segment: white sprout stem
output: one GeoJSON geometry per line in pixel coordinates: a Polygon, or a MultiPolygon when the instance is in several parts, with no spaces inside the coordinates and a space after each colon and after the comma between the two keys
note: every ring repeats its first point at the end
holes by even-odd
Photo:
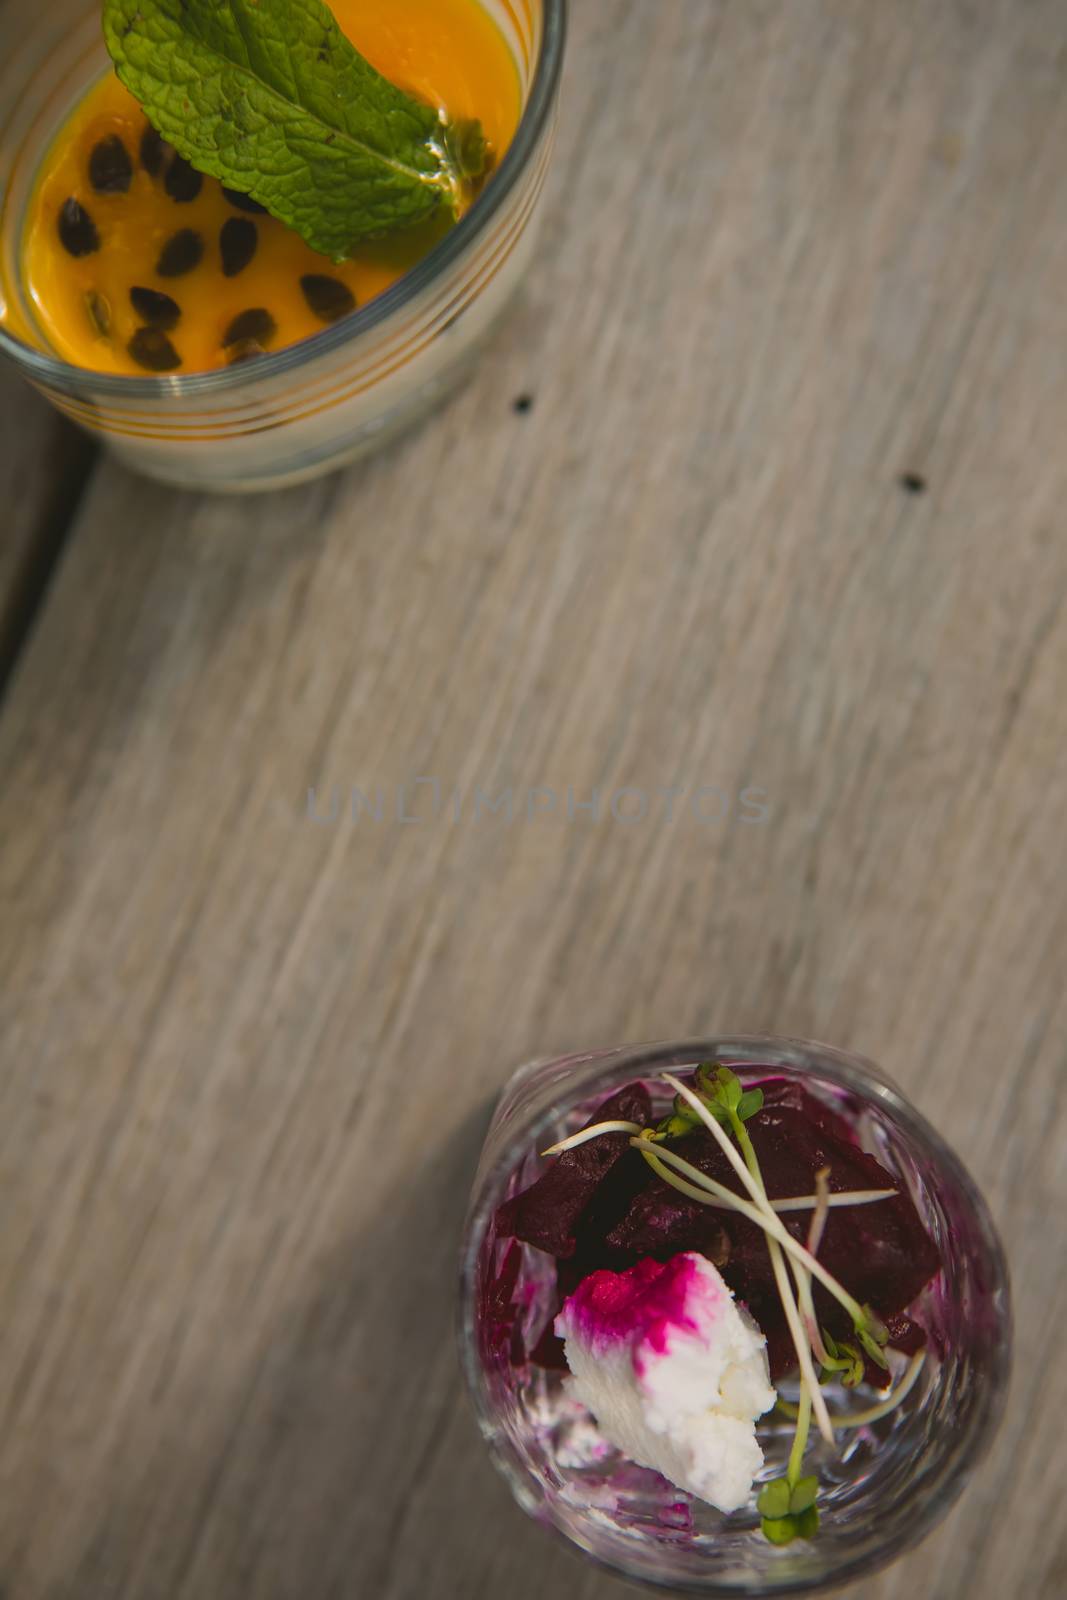
{"type": "MultiPolygon", "coordinates": [[[[813,1298],[811,1273],[792,1259],[791,1264],[796,1284],[799,1303],[815,1359],[823,1366],[828,1365],[829,1359],[819,1328],[813,1298]]],[[[816,1190],[817,1202],[809,1226],[806,1248],[814,1258],[821,1241],[827,1214],[829,1168],[823,1167],[816,1173],[816,1190]]]]}
{"type": "Polygon", "coordinates": [[[703,1204],[726,1210],[741,1210],[747,1214],[754,1210],[740,1197],[700,1171],[674,1152],[641,1138],[631,1139],[631,1145],[647,1157],[650,1152],[656,1157],[657,1163],[666,1163],[679,1173],[689,1175],[677,1177],[669,1172],[659,1172],[659,1176],[681,1192],[703,1204]]]}
{"type": "MultiPolygon", "coordinates": [[[[577,1147],[594,1138],[608,1133],[621,1132],[637,1135],[644,1131],[641,1124],[623,1120],[606,1120],[585,1128],[557,1142],[541,1153],[543,1157],[555,1156],[577,1147]]],[[[894,1189],[842,1191],[829,1194],[825,1203],[832,1208],[848,1205],[863,1205],[894,1197],[899,1192],[894,1189]]],[[[816,1194],[809,1195],[769,1199],[770,1206],[776,1213],[787,1213],[817,1208],[821,1198],[816,1194]]]]}
{"type": "MultiPolygon", "coordinates": [[[[848,1414],[834,1414],[831,1420],[835,1428],[854,1428],[868,1425],[888,1415],[902,1403],[917,1381],[926,1358],[927,1351],[921,1349],[911,1359],[900,1381],[883,1401],[864,1410],[848,1414]]],[[[778,1407],[788,1418],[795,1419],[799,1414],[799,1407],[779,1399],[778,1407]]]]}
{"type": "MultiPolygon", "coordinates": [[[[776,1242],[768,1236],[768,1250],[787,1323],[794,1343],[803,1380],[811,1391],[812,1403],[820,1433],[829,1443],[833,1443],[832,1426],[813,1366],[811,1351],[797,1308],[782,1253],[776,1242]]],[[[674,1187],[698,1200],[703,1198],[700,1187],[675,1177],[661,1158],[668,1157],[671,1165],[690,1166],[685,1161],[669,1152],[655,1148],[647,1139],[637,1139],[631,1142],[638,1148],[653,1171],[674,1187]]],[[[734,1196],[737,1209],[748,1215],[759,1225],[765,1225],[766,1219],[763,1212],[734,1196]]],[[[730,1195],[730,1191],[722,1189],[723,1195],[730,1195]]],[[[706,1179],[707,1184],[713,1184],[716,1180],[706,1179]]]]}
{"type": "Polygon", "coordinates": [[[919,1350],[912,1358],[901,1380],[884,1401],[863,1411],[836,1418],[837,1426],[849,1428],[859,1427],[874,1422],[891,1413],[906,1397],[917,1381],[926,1358],[926,1350],[919,1350]]]}
{"type": "Polygon", "coordinates": [[[545,1157],[560,1154],[575,1148],[600,1135],[615,1132],[621,1132],[637,1135],[643,1130],[641,1124],[623,1120],[606,1120],[585,1128],[551,1146],[541,1153],[545,1157]]]}
{"type": "MultiPolygon", "coordinates": [[[[834,1441],[832,1425],[818,1376],[815,1372],[812,1359],[825,1355],[814,1316],[810,1274],[790,1261],[804,1313],[802,1317],[794,1300],[786,1260],[778,1243],[767,1233],[766,1243],[780,1297],[793,1340],[801,1371],[800,1413],[789,1465],[789,1481],[794,1483],[802,1460],[810,1419],[813,1411],[821,1436],[832,1445],[834,1441]]],[[[767,1203],[766,1189],[757,1154],[736,1110],[732,1108],[729,1113],[731,1123],[744,1157],[745,1166],[767,1203]]],[[[825,1172],[819,1171],[816,1182],[816,1193],[821,1196],[827,1188],[825,1172]]]]}
{"type": "Polygon", "coordinates": [[[810,1223],[806,1247],[813,1257],[817,1254],[826,1223],[829,1204],[829,1189],[828,1182],[830,1169],[824,1166],[816,1174],[816,1207],[810,1223]]]}
{"type": "Polygon", "coordinates": [[[691,1196],[706,1204],[717,1204],[721,1209],[738,1210],[753,1221],[764,1214],[741,1196],[701,1171],[675,1152],[646,1139],[630,1141],[643,1152],[649,1148],[662,1160],[689,1180],[689,1184],[697,1189],[691,1196]]]}
{"type": "Polygon", "coordinates": [[[777,1286],[798,1357],[802,1381],[809,1391],[813,1411],[821,1436],[830,1444],[834,1443],[833,1427],[813,1362],[811,1345],[797,1307],[782,1251],[776,1241],[768,1237],[767,1246],[777,1286]]]}
{"type": "Polygon", "coordinates": [[[791,1487],[795,1487],[801,1475],[804,1451],[806,1446],[812,1407],[812,1393],[807,1384],[803,1384],[800,1391],[799,1404],[797,1410],[797,1426],[787,1465],[786,1478],[791,1487]]]}
{"type": "MultiPolygon", "coordinates": [[[[883,1190],[863,1190],[834,1192],[827,1195],[826,1206],[830,1209],[847,1205],[863,1205],[898,1196],[898,1191],[893,1189],[883,1190]]],[[[819,1204],[819,1196],[813,1195],[770,1200],[771,1208],[778,1213],[785,1213],[813,1209],[819,1204]]]]}
{"type": "MultiPolygon", "coordinates": [[[[771,1235],[783,1248],[811,1271],[848,1312],[854,1323],[866,1327],[868,1318],[857,1301],[786,1229],[774,1213],[757,1207],[701,1172],[682,1158],[660,1146],[651,1146],[647,1140],[633,1140],[634,1145],[643,1151],[646,1145],[707,1194],[713,1194],[726,1206],[739,1212],[771,1235]]],[[[712,1201],[702,1198],[701,1193],[687,1190],[693,1198],[710,1205],[712,1201]]]]}

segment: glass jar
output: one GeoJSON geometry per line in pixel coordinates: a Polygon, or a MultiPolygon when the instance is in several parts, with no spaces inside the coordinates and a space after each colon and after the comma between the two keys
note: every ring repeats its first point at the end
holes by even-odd
{"type": "MultiPolygon", "coordinates": [[[[919,1541],[947,1511],[987,1450],[1003,1411],[1010,1367],[1011,1321],[1007,1268],[988,1210],[960,1160],[879,1068],[859,1058],[807,1041],[746,1036],[618,1048],[531,1063],[510,1078],[495,1109],[475,1179],[462,1250],[459,1335],[463,1371],[491,1455],[523,1509],[617,1573],[677,1593],[729,1596],[805,1593],[867,1576],[919,1541]],[[657,1117],[668,1110],[672,1093],[656,1076],[666,1070],[684,1072],[709,1059],[732,1066],[743,1079],[795,1079],[847,1121],[860,1145],[888,1168],[915,1203],[944,1264],[917,1304],[930,1344],[917,1381],[892,1414],[838,1435],[832,1449],[813,1433],[803,1470],[819,1473],[821,1525],[816,1538],[778,1547],[763,1539],[754,1502],[761,1482],[783,1472],[794,1429],[770,1412],[757,1427],[766,1462],[746,1508],[727,1517],[622,1457],[600,1437],[587,1413],[563,1391],[563,1375],[516,1358],[515,1339],[527,1351],[553,1310],[554,1262],[540,1251],[494,1237],[494,1212],[504,1199],[528,1186],[547,1165],[537,1152],[578,1129],[611,1093],[630,1082],[646,1082],[657,1117]]],[[[830,1391],[832,1411],[870,1404],[853,1391],[830,1391]]]]}
{"type": "Polygon", "coordinates": [[[108,65],[101,29],[100,0],[42,0],[14,22],[7,11],[0,55],[0,348],[59,409],[103,440],[129,467],[163,481],[194,489],[243,492],[276,488],[318,476],[359,458],[432,409],[463,379],[517,287],[532,257],[535,218],[553,143],[565,31],[566,0],[479,0],[504,32],[519,74],[524,112],[516,137],[478,203],[423,261],[386,291],[350,316],[290,347],[223,370],[185,376],[148,377],[99,374],[68,364],[51,353],[38,330],[22,282],[20,254],[26,211],[42,156],[77,102],[108,65]]]}

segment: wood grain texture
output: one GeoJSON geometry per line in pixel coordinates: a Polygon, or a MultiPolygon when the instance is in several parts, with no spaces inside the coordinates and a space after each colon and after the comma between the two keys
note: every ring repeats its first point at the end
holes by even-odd
{"type": "Polygon", "coordinates": [[[0,1082],[0,1587],[6,1600],[484,1600],[607,1599],[621,1590],[520,1516],[486,1460],[459,1390],[451,1339],[455,1239],[491,1097],[519,1059],[567,1046],[761,1027],[828,1039],[880,1059],[959,1149],[988,1195],[1014,1261],[1019,1351],[1010,1414],[993,1453],[944,1527],[855,1600],[989,1600],[1062,1594],[1067,1550],[1044,1488],[1063,1451],[1064,1365],[1049,1356],[1064,1321],[1065,803],[1067,301],[1062,291],[1067,232],[1067,13],[1057,0],[896,1],[577,0],[562,133],[538,265],[516,314],[470,388],[445,413],[381,458],[323,485],[243,505],[180,496],[101,470],[0,723],[3,1072],[0,1082]],[[406,786],[422,823],[309,819],[306,794],[406,786]],[[629,786],[651,796],[645,823],[567,814],[566,800],[629,786]],[[559,795],[553,815],[474,814],[475,787],[559,795]],[[460,820],[432,819],[422,775],[461,793],[460,820]],[[730,821],[697,821],[692,795],[716,785],[731,797],[730,821]],[[742,823],[737,795],[765,789],[768,820],[742,823]],[[662,787],[685,790],[668,824],[662,787]]]}
{"type": "MultiPolygon", "coordinates": [[[[12,365],[0,361],[0,691],[1,695],[32,623],[92,462],[95,447],[29,388],[12,365]]],[[[5,16],[0,11],[0,38],[5,16]]]]}

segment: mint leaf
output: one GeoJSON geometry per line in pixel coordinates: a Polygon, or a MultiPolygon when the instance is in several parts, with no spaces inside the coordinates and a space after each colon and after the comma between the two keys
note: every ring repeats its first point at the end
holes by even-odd
{"type": "Polygon", "coordinates": [[[103,0],[104,35],[119,78],[142,105],[151,123],[193,166],[257,200],[319,252],[341,261],[359,241],[426,220],[444,200],[459,210],[465,183],[485,161],[484,138],[462,123],[451,137],[435,110],[397,89],[354,50],[323,0],[103,0]]]}
{"type": "Polygon", "coordinates": [[[488,154],[487,144],[480,120],[463,118],[455,120],[444,129],[444,150],[460,178],[468,182],[477,179],[486,169],[488,154]]]}

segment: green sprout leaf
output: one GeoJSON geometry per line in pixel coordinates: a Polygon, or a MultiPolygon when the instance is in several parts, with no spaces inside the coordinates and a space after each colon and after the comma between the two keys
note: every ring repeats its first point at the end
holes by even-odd
{"type": "Polygon", "coordinates": [[[857,1335],[864,1350],[874,1363],[888,1372],[890,1370],[888,1361],[885,1356],[882,1347],[883,1339],[881,1343],[877,1341],[876,1337],[865,1327],[861,1325],[856,1328],[857,1335]]]}
{"type": "Polygon", "coordinates": [[[762,1109],[764,1098],[762,1089],[755,1088],[745,1092],[742,1096],[737,1108],[738,1117],[743,1121],[747,1121],[762,1109]]]}
{"type": "Polygon", "coordinates": [[[818,1478],[813,1474],[791,1483],[788,1474],[764,1484],[757,1500],[757,1508],[761,1515],[761,1530],[772,1544],[785,1545],[798,1537],[811,1538],[818,1529],[819,1519],[816,1503],[819,1487],[818,1478]]]}
{"type": "Polygon", "coordinates": [[[698,1065],[695,1070],[695,1081],[696,1091],[703,1097],[714,1100],[717,1096],[719,1064],[715,1062],[705,1062],[698,1065]]]}
{"type": "Polygon", "coordinates": [[[742,1099],[743,1089],[739,1078],[729,1069],[723,1066],[719,1066],[716,1073],[718,1097],[722,1105],[728,1110],[737,1110],[742,1099]]]}
{"type": "Polygon", "coordinates": [[[768,1482],[763,1487],[757,1499],[757,1508],[763,1517],[772,1520],[781,1519],[788,1515],[790,1509],[791,1493],[789,1484],[785,1476],[768,1482]]]}
{"type": "Polygon", "coordinates": [[[829,1359],[823,1367],[821,1377],[824,1382],[833,1377],[839,1377],[844,1386],[850,1388],[856,1387],[863,1379],[865,1367],[862,1355],[853,1345],[835,1341],[825,1330],[821,1330],[822,1342],[829,1359]]]}
{"type": "Polygon", "coordinates": [[[850,1345],[841,1345],[842,1355],[850,1359],[851,1365],[842,1373],[842,1382],[846,1388],[855,1388],[864,1380],[865,1364],[861,1353],[850,1345]]]}
{"type": "Polygon", "coordinates": [[[788,1512],[794,1515],[799,1515],[814,1506],[817,1498],[819,1485],[818,1478],[813,1475],[800,1479],[794,1487],[789,1497],[788,1512]]]}
{"type": "MultiPolygon", "coordinates": [[[[761,1515],[761,1532],[770,1543],[779,1546],[787,1545],[797,1538],[812,1539],[817,1532],[820,1524],[819,1512],[813,1498],[802,1510],[788,1512],[781,1516],[761,1515]]],[[[809,1483],[816,1484],[816,1479],[801,1480],[793,1494],[798,1494],[802,1486],[809,1483]]],[[[786,1480],[775,1480],[784,1484],[786,1480]]]]}
{"type": "MultiPolygon", "coordinates": [[[[694,1090],[722,1128],[730,1129],[733,1116],[743,1122],[757,1114],[763,1105],[763,1092],[759,1089],[744,1090],[740,1080],[730,1069],[714,1062],[698,1064],[694,1076],[694,1090]]],[[[659,1123],[656,1132],[666,1138],[683,1137],[702,1125],[698,1114],[682,1096],[676,1094],[671,1115],[659,1123]]]]}
{"type": "Polygon", "coordinates": [[[697,1124],[697,1120],[693,1114],[675,1111],[658,1124],[654,1135],[656,1139],[673,1138],[680,1138],[693,1131],[697,1124]]]}
{"type": "Polygon", "coordinates": [[[796,1525],[794,1519],[788,1515],[782,1518],[773,1519],[765,1517],[761,1518],[761,1530],[769,1542],[775,1545],[786,1545],[792,1542],[797,1535],[796,1525]]]}
{"type": "Polygon", "coordinates": [[[820,1525],[820,1518],[817,1506],[813,1504],[794,1519],[797,1536],[806,1539],[813,1539],[820,1525]]]}

